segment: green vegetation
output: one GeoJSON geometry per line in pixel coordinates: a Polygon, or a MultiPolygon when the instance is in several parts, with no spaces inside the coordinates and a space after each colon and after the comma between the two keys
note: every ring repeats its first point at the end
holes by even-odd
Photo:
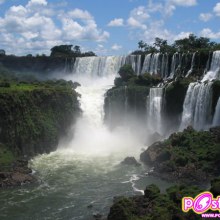
{"type": "Polygon", "coordinates": [[[1,116],[0,121],[0,126],[1,130],[0,135],[0,142],[16,155],[23,155],[32,156],[40,153],[49,152],[55,149],[61,136],[66,135],[68,130],[79,114],[80,113],[78,99],[77,100],[78,95],[73,88],[75,84],[71,81],[67,82],[64,80],[51,80],[42,82],[36,81],[31,83],[23,82],[8,81],[7,87],[3,82],[0,81],[0,112],[1,116]]]}
{"type": "Polygon", "coordinates": [[[0,167],[2,167],[10,165],[15,159],[15,157],[12,151],[6,147],[2,144],[0,144],[0,167]]]}
{"type": "Polygon", "coordinates": [[[189,182],[193,182],[200,181],[207,182],[216,175],[219,175],[220,163],[220,147],[219,136],[220,128],[213,128],[208,131],[196,131],[189,127],[182,132],[172,134],[167,140],[151,145],[146,151],[142,153],[140,157],[143,162],[151,165],[155,167],[155,173],[159,173],[163,177],[167,179],[174,179],[178,181],[189,182]]]}
{"type": "Polygon", "coordinates": [[[81,51],[80,46],[76,45],[76,47],[75,45],[72,51],[72,49],[73,45],[58,45],[60,46],[55,46],[52,48],[51,49],[51,55],[49,56],[54,57],[78,57],[93,56],[97,56],[91,51],[90,51],[83,53],[81,51]]]}
{"type": "Polygon", "coordinates": [[[137,50],[132,53],[133,54],[144,54],[160,52],[163,53],[187,52],[190,51],[190,52],[203,51],[210,51],[219,50],[220,48],[220,44],[215,42],[210,41],[210,39],[205,37],[198,37],[190,33],[189,37],[177,40],[173,43],[174,44],[169,45],[166,40],[159,38],[155,38],[155,43],[154,41],[153,45],[149,45],[143,41],[139,41],[138,44],[138,48],[141,50],[137,50]]]}
{"type": "Polygon", "coordinates": [[[126,64],[120,68],[119,73],[120,77],[116,77],[114,83],[116,87],[121,86],[145,86],[150,87],[155,86],[162,82],[162,78],[158,75],[152,75],[148,73],[146,73],[142,75],[137,76],[134,72],[131,65],[128,65],[126,64]]]}
{"type": "Polygon", "coordinates": [[[155,220],[159,219],[174,220],[186,220],[193,219],[195,220],[200,219],[200,216],[190,211],[188,213],[184,213],[181,208],[181,199],[185,196],[189,196],[194,197],[200,193],[204,190],[194,186],[190,186],[192,187],[182,185],[178,186],[173,186],[167,189],[165,193],[160,193],[160,189],[156,185],[152,184],[146,187],[144,196],[137,196],[129,198],[122,197],[116,200],[111,208],[107,219],[110,220],[155,220]]]}
{"type": "Polygon", "coordinates": [[[126,82],[127,81],[133,76],[135,75],[134,71],[131,65],[126,64],[120,68],[118,73],[119,73],[120,76],[122,80],[126,82]]]}

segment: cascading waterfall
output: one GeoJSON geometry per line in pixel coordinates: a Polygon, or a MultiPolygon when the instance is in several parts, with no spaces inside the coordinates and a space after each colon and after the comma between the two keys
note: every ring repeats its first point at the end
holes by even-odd
{"type": "Polygon", "coordinates": [[[212,126],[220,126],[220,96],[219,98],[216,106],[214,115],[213,120],[212,126]]]}
{"type": "Polygon", "coordinates": [[[123,56],[119,56],[117,57],[113,56],[109,56],[107,57],[88,57],[76,58],[75,65],[74,63],[73,73],[77,75],[83,75],[92,77],[95,76],[106,76],[114,74],[116,74],[120,68],[122,66],[125,64],[125,60],[123,56]]]}
{"type": "Polygon", "coordinates": [[[169,63],[169,58],[168,54],[163,54],[162,57],[161,70],[161,74],[160,74],[164,80],[165,79],[168,77],[169,73],[168,67],[169,63]]]}
{"type": "MultiPolygon", "coordinates": [[[[122,136],[127,132],[125,128],[121,134],[119,131],[117,135],[108,131],[108,128],[104,125],[103,121],[104,109],[103,111],[104,101],[104,95],[107,89],[111,87],[115,77],[119,70],[121,66],[129,60],[129,62],[135,63],[136,56],[130,56],[126,58],[122,56],[116,57],[110,56],[112,57],[89,57],[77,58],[74,68],[73,74],[67,79],[72,79],[78,81],[82,86],[78,87],[77,90],[82,96],[81,99],[81,107],[83,111],[83,116],[78,122],[75,129],[75,136],[70,145],[72,149],[79,151],[88,152],[96,154],[100,152],[106,151],[123,150],[122,136]],[[87,134],[86,139],[87,140],[85,143],[85,134],[87,134]]],[[[127,90],[125,86],[125,111],[127,111],[127,90]]],[[[134,144],[133,140],[138,141],[133,136],[129,144],[126,144],[128,148],[132,143],[134,144]]]]}
{"type": "Polygon", "coordinates": [[[145,56],[145,57],[142,69],[141,73],[144,74],[145,73],[149,73],[150,71],[150,67],[152,54],[148,54],[146,55],[145,56]]]}
{"type": "Polygon", "coordinates": [[[171,79],[174,78],[174,77],[176,73],[176,71],[180,63],[180,58],[181,54],[180,54],[177,52],[173,54],[172,59],[171,67],[171,71],[169,76],[171,79]]]}
{"type": "Polygon", "coordinates": [[[150,73],[151,75],[156,74],[164,74],[162,73],[161,72],[161,68],[163,71],[163,67],[162,66],[164,65],[163,60],[161,63],[160,57],[161,59],[161,55],[160,53],[156,53],[154,54],[147,54],[145,57],[145,58],[142,69],[141,73],[143,74],[146,73],[150,73]]]}
{"type": "Polygon", "coordinates": [[[141,73],[141,55],[131,55],[127,56],[125,60],[125,64],[130,64],[132,67],[135,73],[138,75],[141,73]]]}
{"type": "MultiPolygon", "coordinates": [[[[166,53],[152,53],[145,55],[144,61],[142,66],[142,55],[115,56],[101,57],[92,57],[76,58],[73,70],[72,72],[77,74],[79,73],[87,75],[88,71],[90,71],[90,74],[94,74],[97,76],[105,76],[119,70],[119,68],[125,64],[130,64],[137,75],[148,73],[152,75],[160,75],[164,79],[171,78],[171,79],[175,77],[177,73],[183,76],[189,76],[193,71],[195,67],[196,53],[195,51],[192,55],[190,52],[182,54],[177,52],[172,55],[172,59],[170,62],[170,56],[166,53]]],[[[207,74],[205,76],[203,81],[208,80],[220,78],[219,68],[220,62],[220,51],[215,51],[212,58],[211,67],[207,74]]],[[[66,64],[65,71],[67,68],[66,64]]],[[[209,62],[208,60],[207,66],[209,62]]]]}
{"type": "Polygon", "coordinates": [[[195,65],[195,60],[196,52],[194,52],[191,60],[191,67],[189,71],[187,72],[186,77],[187,77],[193,72],[195,65]]]}
{"type": "Polygon", "coordinates": [[[154,55],[153,53],[151,60],[149,73],[152,75],[155,74],[159,74],[160,72],[160,62],[159,57],[160,59],[160,53],[155,53],[154,55]]]}
{"type": "Polygon", "coordinates": [[[180,130],[182,130],[188,126],[190,125],[194,127],[195,129],[199,130],[203,129],[207,129],[211,126],[216,123],[218,116],[218,104],[216,107],[216,112],[212,123],[211,121],[211,117],[212,95],[212,83],[211,81],[215,79],[220,79],[220,51],[215,51],[214,53],[213,51],[213,56],[211,62],[210,69],[205,75],[202,80],[202,83],[190,83],[189,87],[188,88],[183,107],[182,119],[180,127],[180,130]]]}
{"type": "Polygon", "coordinates": [[[211,111],[212,89],[212,82],[209,82],[205,83],[190,83],[187,92],[184,102],[183,108],[182,119],[180,127],[180,130],[182,130],[188,126],[194,126],[192,127],[198,130],[205,129],[207,129],[210,125],[211,115],[211,111]]]}
{"type": "Polygon", "coordinates": [[[220,50],[218,51],[213,52],[213,53],[210,69],[205,75],[202,80],[203,82],[207,80],[220,79],[220,50]]]}
{"type": "Polygon", "coordinates": [[[149,94],[149,96],[147,100],[147,115],[148,125],[149,129],[153,132],[157,132],[161,134],[162,134],[163,130],[162,129],[162,119],[161,115],[162,111],[163,92],[163,88],[162,88],[156,87],[158,88],[151,88],[149,94]]]}

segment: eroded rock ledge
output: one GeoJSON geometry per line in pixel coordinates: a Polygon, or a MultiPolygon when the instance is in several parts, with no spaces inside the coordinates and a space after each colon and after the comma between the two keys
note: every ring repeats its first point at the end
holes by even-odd
{"type": "Polygon", "coordinates": [[[5,188],[19,186],[30,183],[36,182],[36,178],[32,175],[32,171],[29,167],[28,169],[28,161],[26,160],[16,160],[18,161],[14,162],[10,168],[8,168],[8,170],[4,172],[0,172],[0,188],[5,188]]]}

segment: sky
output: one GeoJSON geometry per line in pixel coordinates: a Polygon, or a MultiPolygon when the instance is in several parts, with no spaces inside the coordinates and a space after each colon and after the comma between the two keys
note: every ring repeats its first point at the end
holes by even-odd
{"type": "Polygon", "coordinates": [[[92,51],[101,56],[112,55],[125,55],[138,48],[138,43],[141,39],[151,45],[154,41],[155,37],[166,39],[170,43],[187,36],[192,33],[198,36],[207,37],[213,41],[220,42],[220,0],[0,0],[0,49],[4,49],[7,54],[23,55],[32,54],[50,54],[50,49],[54,46],[64,44],[79,45],[82,51],[92,51]]]}

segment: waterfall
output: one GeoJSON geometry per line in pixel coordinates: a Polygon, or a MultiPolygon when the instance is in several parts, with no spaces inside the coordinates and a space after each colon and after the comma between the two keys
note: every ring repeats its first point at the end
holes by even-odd
{"type": "Polygon", "coordinates": [[[203,82],[207,80],[220,79],[220,50],[218,51],[213,52],[213,54],[210,68],[209,70],[205,75],[202,80],[203,82]]]}
{"type": "Polygon", "coordinates": [[[73,71],[74,74],[82,74],[92,76],[105,76],[110,75],[113,73],[118,73],[120,67],[124,65],[125,64],[130,64],[137,75],[141,74],[141,55],[131,55],[127,56],[117,56],[97,57],[80,57],[76,58],[76,60],[74,64],[73,71]]]}
{"type": "Polygon", "coordinates": [[[142,69],[141,73],[144,74],[145,73],[149,73],[150,71],[150,67],[152,54],[148,54],[146,55],[145,56],[145,57],[142,69]]]}
{"type": "Polygon", "coordinates": [[[196,52],[194,52],[192,57],[190,70],[187,72],[186,77],[187,77],[193,72],[195,65],[195,60],[196,52]]]}
{"type": "Polygon", "coordinates": [[[128,112],[128,101],[127,90],[127,86],[124,86],[124,124],[128,123],[127,122],[128,112]]]}
{"type": "Polygon", "coordinates": [[[82,75],[94,77],[101,76],[106,76],[110,75],[115,74],[119,71],[120,67],[123,65],[125,60],[123,56],[117,56],[119,57],[113,56],[109,56],[107,57],[88,57],[76,58],[75,65],[74,63],[73,73],[77,75],[82,75]]]}
{"type": "Polygon", "coordinates": [[[162,57],[161,72],[161,74],[160,74],[162,78],[166,79],[167,78],[169,74],[168,70],[169,58],[168,54],[163,54],[162,57]]]}
{"type": "Polygon", "coordinates": [[[219,98],[215,109],[214,118],[213,116],[213,121],[212,125],[215,126],[220,126],[220,96],[219,98]]]}
{"type": "Polygon", "coordinates": [[[135,72],[138,74],[136,75],[140,75],[141,73],[141,55],[137,55],[137,68],[135,72]]]}
{"type": "Polygon", "coordinates": [[[151,75],[156,74],[156,75],[160,73],[160,62],[159,57],[160,59],[160,53],[155,53],[157,54],[153,54],[151,60],[150,68],[149,72],[151,75]]]}
{"type": "Polygon", "coordinates": [[[192,126],[197,130],[205,129],[209,127],[210,125],[211,112],[212,88],[212,84],[213,83],[210,82],[206,83],[190,83],[187,92],[184,102],[183,108],[182,119],[180,127],[180,130],[182,130],[188,126],[192,126]]]}
{"type": "Polygon", "coordinates": [[[151,131],[154,132],[162,133],[162,119],[161,115],[162,111],[163,91],[163,88],[151,88],[150,91],[149,96],[147,100],[147,113],[148,125],[151,131]]]}
{"type": "Polygon", "coordinates": [[[176,73],[176,71],[180,63],[181,54],[180,54],[177,52],[173,54],[172,58],[171,69],[170,76],[169,76],[171,79],[174,78],[174,77],[176,73]]]}
{"type": "Polygon", "coordinates": [[[132,67],[134,71],[138,76],[141,72],[140,69],[141,71],[141,55],[130,55],[126,57],[125,65],[126,64],[130,64],[132,67]]]}
{"type": "MultiPolygon", "coordinates": [[[[164,59],[164,56],[168,56],[167,55],[163,55],[163,59],[162,63],[160,59],[162,54],[160,53],[156,53],[154,54],[149,54],[145,55],[145,57],[143,65],[141,72],[142,74],[146,73],[150,73],[151,75],[156,74],[158,74],[163,75],[161,74],[161,70],[162,68],[162,72],[166,72],[166,70],[165,70],[167,65],[166,64],[166,59],[164,59]],[[165,66],[162,65],[164,65],[163,61],[164,63],[165,61],[165,66]]],[[[168,63],[168,60],[167,61],[168,63]]]]}

